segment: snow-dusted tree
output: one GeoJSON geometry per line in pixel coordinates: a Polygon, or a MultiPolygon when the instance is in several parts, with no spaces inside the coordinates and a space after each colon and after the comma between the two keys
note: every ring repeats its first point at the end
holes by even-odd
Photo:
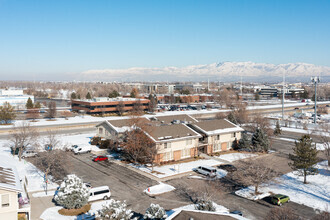
{"type": "Polygon", "coordinates": [[[270,143],[267,135],[261,128],[257,128],[257,129],[253,135],[251,141],[253,148],[254,151],[261,152],[267,152],[269,148],[270,143]]]}
{"type": "Polygon", "coordinates": [[[88,203],[89,195],[89,190],[87,187],[80,178],[73,174],[71,174],[66,177],[66,178],[61,184],[57,194],[54,198],[57,203],[67,209],[75,209],[80,208],[87,204],[88,203]]]}
{"type": "Polygon", "coordinates": [[[307,181],[306,179],[307,175],[314,175],[318,173],[318,169],[315,166],[318,160],[317,159],[318,150],[317,150],[315,145],[313,143],[312,145],[312,140],[309,135],[304,135],[300,138],[299,142],[295,142],[295,146],[293,149],[293,154],[289,154],[289,158],[293,161],[289,163],[289,166],[293,169],[297,171],[298,175],[303,176],[304,178],[304,185],[305,183],[306,185],[307,181]]]}
{"type": "Polygon", "coordinates": [[[127,220],[132,219],[133,213],[130,209],[127,209],[127,205],[125,201],[123,202],[111,199],[106,205],[103,205],[102,209],[98,211],[97,215],[96,215],[98,219],[105,220],[127,220]]]}
{"type": "Polygon", "coordinates": [[[156,219],[159,220],[166,219],[167,217],[167,215],[163,207],[162,208],[159,204],[155,204],[151,203],[148,209],[147,209],[145,214],[143,218],[145,219],[152,220],[156,219]]]}
{"type": "Polygon", "coordinates": [[[281,134],[281,130],[280,125],[278,120],[276,123],[276,126],[274,130],[274,135],[277,136],[280,134],[281,134]]]}
{"type": "Polygon", "coordinates": [[[202,198],[198,200],[197,204],[195,204],[195,208],[196,210],[209,211],[215,211],[216,209],[213,203],[214,202],[210,200],[205,198],[202,198]]]}
{"type": "Polygon", "coordinates": [[[231,122],[235,124],[238,124],[235,114],[232,112],[231,111],[227,117],[227,119],[231,122]]]}

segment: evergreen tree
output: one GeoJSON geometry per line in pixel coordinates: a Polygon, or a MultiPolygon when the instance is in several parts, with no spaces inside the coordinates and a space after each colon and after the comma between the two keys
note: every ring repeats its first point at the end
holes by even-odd
{"type": "Polygon", "coordinates": [[[16,114],[14,110],[14,107],[12,106],[7,102],[6,102],[2,105],[4,106],[0,106],[0,124],[8,124],[13,120],[16,118],[16,114]]]}
{"type": "Polygon", "coordinates": [[[126,201],[122,202],[111,199],[106,205],[104,205],[102,209],[98,211],[97,215],[97,219],[106,220],[131,220],[134,213],[129,209],[127,209],[126,201]]]}
{"type": "Polygon", "coordinates": [[[213,213],[216,209],[213,202],[211,200],[202,198],[203,199],[199,199],[198,203],[195,205],[195,209],[197,210],[206,211],[213,211],[213,213]]]}
{"type": "Polygon", "coordinates": [[[26,108],[28,109],[32,109],[34,106],[32,101],[30,97],[29,97],[26,104],[26,108]]]}
{"type": "Polygon", "coordinates": [[[73,174],[70,175],[69,174],[61,184],[57,194],[55,195],[54,200],[60,205],[67,209],[77,209],[82,207],[88,203],[89,195],[89,190],[87,187],[80,178],[73,174]]]}
{"type": "Polygon", "coordinates": [[[81,99],[81,97],[79,93],[77,96],[77,99],[81,99]]]}
{"type": "Polygon", "coordinates": [[[231,122],[235,124],[238,124],[238,122],[237,122],[235,114],[231,111],[227,117],[227,119],[231,122]]]}
{"type": "Polygon", "coordinates": [[[92,98],[90,93],[88,92],[86,95],[86,99],[91,99],[92,98]]]}
{"type": "Polygon", "coordinates": [[[238,147],[239,149],[243,149],[250,148],[251,146],[251,140],[250,140],[245,132],[243,132],[242,135],[241,139],[239,140],[238,147]]]}
{"type": "Polygon", "coordinates": [[[130,97],[133,98],[138,98],[139,94],[138,96],[138,90],[135,88],[133,88],[130,94],[130,97]]]}
{"type": "Polygon", "coordinates": [[[146,219],[151,220],[155,220],[155,219],[159,220],[166,219],[167,217],[167,215],[164,209],[160,205],[152,203],[146,211],[146,212],[143,218],[146,219]]]}
{"type": "Polygon", "coordinates": [[[76,99],[77,97],[77,96],[75,92],[72,92],[71,95],[71,99],[76,99]]]}
{"type": "Polygon", "coordinates": [[[304,99],[308,99],[309,95],[309,93],[308,92],[305,88],[303,93],[301,93],[300,97],[304,99]]]}
{"type": "Polygon", "coordinates": [[[109,93],[108,97],[111,98],[115,98],[121,95],[115,90],[114,90],[110,93],[109,93]]]}
{"type": "Polygon", "coordinates": [[[289,155],[289,159],[293,161],[289,163],[289,165],[292,169],[297,171],[298,175],[303,176],[304,176],[304,184],[308,183],[307,182],[306,177],[307,179],[307,175],[314,175],[318,173],[318,169],[314,167],[317,162],[317,154],[318,152],[315,145],[313,147],[312,142],[312,141],[309,135],[303,135],[299,140],[299,142],[295,142],[295,146],[293,149],[294,153],[289,155]]]}
{"type": "Polygon", "coordinates": [[[258,92],[256,93],[255,94],[255,99],[256,101],[260,100],[260,96],[258,92]]]}
{"type": "Polygon", "coordinates": [[[274,135],[277,136],[281,134],[281,130],[280,125],[278,120],[276,123],[275,131],[274,129],[274,135]]]}
{"type": "Polygon", "coordinates": [[[269,148],[270,145],[268,136],[267,135],[261,128],[257,128],[252,137],[251,141],[253,148],[254,151],[261,152],[267,152],[269,148]]]}
{"type": "Polygon", "coordinates": [[[41,103],[40,102],[36,102],[36,103],[34,107],[40,109],[41,107],[41,103]]]}

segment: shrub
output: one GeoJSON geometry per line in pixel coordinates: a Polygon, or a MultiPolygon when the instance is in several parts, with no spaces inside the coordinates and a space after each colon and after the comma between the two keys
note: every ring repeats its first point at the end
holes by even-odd
{"type": "Polygon", "coordinates": [[[101,137],[98,137],[96,136],[92,138],[91,141],[91,145],[99,145],[101,140],[101,137]]]}
{"type": "Polygon", "coordinates": [[[70,175],[69,174],[61,184],[59,189],[57,195],[55,195],[54,200],[60,205],[67,209],[78,209],[82,207],[88,203],[89,195],[89,190],[80,178],[73,174],[70,175]]]}
{"type": "Polygon", "coordinates": [[[163,208],[159,205],[158,204],[154,204],[152,203],[148,209],[147,209],[145,214],[143,218],[146,219],[160,219],[158,220],[166,219],[167,217],[167,215],[164,209],[165,208],[163,208]]]}
{"type": "Polygon", "coordinates": [[[67,209],[63,208],[59,210],[58,211],[59,214],[66,216],[75,216],[86,213],[91,209],[91,204],[86,204],[86,205],[78,209],[67,209]]]}
{"type": "Polygon", "coordinates": [[[195,204],[195,208],[196,210],[209,211],[215,211],[216,209],[212,201],[211,201],[207,199],[200,199],[196,205],[195,204]]]}
{"type": "Polygon", "coordinates": [[[101,210],[99,210],[97,214],[97,218],[103,220],[107,219],[112,220],[119,220],[117,219],[124,220],[128,220],[132,218],[133,214],[133,212],[129,209],[127,209],[126,201],[122,202],[111,199],[107,204],[103,206],[101,210]]]}
{"type": "Polygon", "coordinates": [[[102,149],[106,149],[110,147],[110,140],[101,140],[99,143],[99,148],[102,149]]]}

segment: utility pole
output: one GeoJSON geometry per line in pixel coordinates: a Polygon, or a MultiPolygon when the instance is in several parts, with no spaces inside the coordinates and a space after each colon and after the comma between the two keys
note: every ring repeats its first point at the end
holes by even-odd
{"type": "Polygon", "coordinates": [[[284,106],[285,92],[285,73],[283,73],[283,81],[282,96],[282,119],[284,122],[284,106]]]}
{"type": "Polygon", "coordinates": [[[315,104],[314,109],[314,124],[316,124],[317,108],[317,85],[320,81],[320,77],[316,77],[318,76],[314,77],[311,77],[312,84],[313,82],[315,87],[314,103],[315,104]]]}

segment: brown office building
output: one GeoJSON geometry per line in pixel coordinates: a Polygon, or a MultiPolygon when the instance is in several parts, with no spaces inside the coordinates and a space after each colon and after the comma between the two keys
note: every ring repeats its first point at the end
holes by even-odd
{"type": "Polygon", "coordinates": [[[117,113],[119,108],[118,106],[120,106],[123,110],[124,111],[131,111],[135,108],[133,107],[139,106],[140,110],[147,110],[150,101],[147,99],[125,98],[114,98],[101,97],[97,98],[94,98],[90,100],[72,100],[71,104],[72,108],[72,111],[76,112],[83,111],[88,114],[113,113],[117,113]]]}

